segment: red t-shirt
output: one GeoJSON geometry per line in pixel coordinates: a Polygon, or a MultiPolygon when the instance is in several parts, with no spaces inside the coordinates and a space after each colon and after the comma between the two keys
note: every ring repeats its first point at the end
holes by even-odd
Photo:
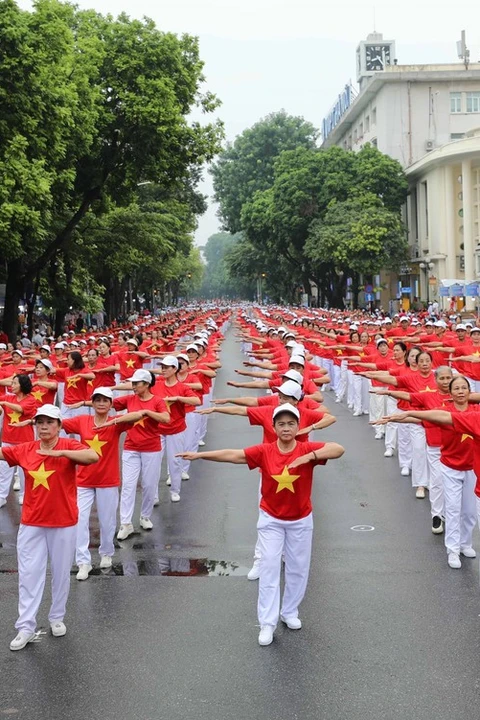
{"type": "Polygon", "coordinates": [[[186,427],[185,415],[187,406],[181,402],[169,402],[168,397],[197,397],[193,390],[180,381],[171,386],[165,384],[164,378],[160,378],[152,389],[152,391],[155,395],[164,399],[166,404],[166,408],[170,415],[170,424],[159,424],[160,435],[172,435],[184,431],[186,427]]]}
{"type": "MultiPolygon", "coordinates": [[[[474,444],[473,437],[470,433],[460,432],[457,431],[454,426],[441,425],[441,429],[442,433],[441,462],[445,465],[455,470],[465,471],[473,469],[474,459],[474,444]]],[[[476,412],[472,406],[468,411],[462,412],[452,410],[452,416],[454,417],[476,412]]]]}
{"type": "Polygon", "coordinates": [[[38,385],[34,383],[32,390],[32,396],[35,400],[37,408],[45,404],[54,404],[57,389],[49,389],[38,385]]]}
{"type": "Polygon", "coordinates": [[[311,495],[314,465],[326,465],[326,460],[313,461],[290,471],[287,466],[296,458],[313,451],[323,448],[325,443],[309,442],[297,443],[294,449],[288,454],[281,453],[276,441],[250,447],[244,450],[249,469],[260,467],[262,475],[260,508],[270,515],[281,520],[293,521],[306,517],[312,512],[311,495]]]}
{"type": "MultiPolygon", "coordinates": [[[[447,393],[443,394],[438,391],[436,392],[422,392],[410,394],[410,405],[413,409],[418,410],[443,409],[448,405],[451,400],[451,396],[447,393]]],[[[432,447],[440,447],[442,443],[442,432],[441,427],[437,424],[426,421],[422,421],[425,431],[427,444],[432,447]]]]}
{"type": "MultiPolygon", "coordinates": [[[[264,432],[263,443],[269,443],[276,442],[277,438],[273,425],[273,414],[275,407],[271,405],[260,407],[247,407],[247,416],[251,425],[255,425],[263,427],[264,432]]],[[[302,429],[312,424],[317,423],[324,417],[324,413],[313,410],[300,410],[300,418],[299,429],[302,429]]],[[[301,442],[308,442],[308,433],[298,436],[297,440],[301,442]]]]}
{"type": "Polygon", "coordinates": [[[124,351],[117,354],[117,362],[120,368],[120,375],[121,381],[127,380],[132,377],[136,369],[142,369],[144,360],[133,352],[124,351]]]}
{"type": "Polygon", "coordinates": [[[118,362],[118,358],[114,354],[109,356],[99,356],[94,370],[95,376],[94,387],[111,387],[115,385],[115,371],[101,372],[97,371],[105,367],[115,366],[118,362]]]}
{"type": "MultiPolygon", "coordinates": [[[[37,452],[40,446],[40,441],[34,441],[15,446],[2,449],[5,460],[10,466],[19,465],[25,471],[25,492],[21,518],[21,524],[45,527],[64,527],[76,525],[78,520],[76,473],[76,466],[74,462],[65,458],[61,458],[42,455],[37,452]]],[[[54,450],[83,450],[87,448],[75,440],[67,438],[59,438],[54,450]]]]}
{"type": "Polygon", "coordinates": [[[31,425],[23,427],[17,427],[16,423],[25,421],[34,417],[37,409],[37,404],[32,394],[28,394],[21,401],[14,394],[6,394],[3,400],[21,406],[23,412],[19,413],[7,407],[3,406],[4,418],[4,423],[2,437],[2,442],[14,444],[29,442],[34,439],[33,427],[31,425]]]}
{"type": "Polygon", "coordinates": [[[99,457],[99,462],[86,466],[79,465],[77,469],[77,486],[82,487],[115,487],[120,485],[119,446],[119,435],[127,430],[133,424],[127,423],[105,427],[97,427],[94,423],[94,416],[81,415],[73,418],[63,420],[62,426],[67,434],[79,434],[82,443],[95,451],[99,457]]]}
{"type": "Polygon", "coordinates": [[[64,400],[64,405],[70,405],[90,399],[92,386],[87,384],[90,382],[84,378],[79,376],[79,372],[84,373],[88,373],[89,369],[86,367],[80,370],[73,370],[69,368],[55,368],[55,374],[57,378],[65,383],[64,400]]]}
{"type": "Polygon", "coordinates": [[[473,467],[476,477],[476,481],[475,494],[480,497],[480,413],[477,411],[469,411],[463,412],[458,412],[452,413],[453,425],[453,429],[458,433],[473,435],[473,467]]]}
{"type": "MultiPolygon", "coordinates": [[[[132,426],[127,432],[124,449],[139,452],[157,452],[161,450],[159,423],[148,417],[143,417],[132,426]]],[[[119,397],[114,399],[113,406],[116,411],[126,410],[129,412],[136,412],[143,409],[147,409],[159,413],[167,412],[167,408],[165,403],[160,397],[154,396],[147,400],[141,400],[135,395],[130,395],[119,397]]]]}

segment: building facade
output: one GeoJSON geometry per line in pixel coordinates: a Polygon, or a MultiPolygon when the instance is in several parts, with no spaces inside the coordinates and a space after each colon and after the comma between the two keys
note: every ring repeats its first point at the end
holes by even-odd
{"type": "Polygon", "coordinates": [[[376,294],[376,300],[388,307],[393,299],[406,308],[416,299],[438,299],[441,279],[456,278],[472,281],[480,278],[479,256],[475,249],[479,241],[478,196],[480,153],[480,134],[476,130],[480,125],[480,64],[399,65],[395,57],[395,43],[374,32],[357,47],[357,79],[360,89],[357,96],[335,116],[336,122],[324,124],[323,148],[336,145],[356,152],[367,142],[400,162],[406,171],[410,187],[405,219],[409,234],[410,262],[399,275],[384,273],[374,282],[384,289],[376,294]]]}

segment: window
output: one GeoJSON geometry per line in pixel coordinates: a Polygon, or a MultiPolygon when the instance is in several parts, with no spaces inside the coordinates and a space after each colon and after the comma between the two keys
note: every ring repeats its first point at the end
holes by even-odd
{"type": "Polygon", "coordinates": [[[359,137],[360,139],[363,138],[363,123],[360,123],[359,128],[359,137]]]}
{"type": "Polygon", "coordinates": [[[428,204],[428,189],[427,182],[422,182],[423,190],[423,197],[425,217],[425,237],[428,238],[429,234],[429,227],[428,204]]]}
{"type": "Polygon", "coordinates": [[[411,223],[414,233],[414,239],[418,239],[419,235],[418,209],[417,194],[417,185],[414,190],[411,194],[411,207],[412,223],[411,223]]]}
{"type": "Polygon", "coordinates": [[[372,111],[372,125],[376,125],[377,119],[377,113],[376,108],[373,108],[372,111]]]}
{"type": "Polygon", "coordinates": [[[466,109],[467,113],[480,113],[480,92],[467,92],[466,97],[466,109]]]}
{"type": "Polygon", "coordinates": [[[352,150],[352,135],[349,135],[348,142],[348,149],[351,150],[352,150]]]}
{"type": "Polygon", "coordinates": [[[462,93],[458,92],[450,92],[450,113],[462,113],[462,93]]]}
{"type": "Polygon", "coordinates": [[[450,138],[452,140],[456,140],[461,139],[465,137],[465,133],[451,133],[450,138]]]}
{"type": "Polygon", "coordinates": [[[358,142],[357,141],[357,131],[356,129],[354,130],[353,139],[354,143],[358,142]]]}
{"type": "Polygon", "coordinates": [[[367,134],[370,130],[370,116],[366,116],[365,119],[365,131],[367,134]]]}
{"type": "Polygon", "coordinates": [[[377,138],[372,138],[371,143],[373,147],[377,147],[378,143],[377,142],[377,138]]]}

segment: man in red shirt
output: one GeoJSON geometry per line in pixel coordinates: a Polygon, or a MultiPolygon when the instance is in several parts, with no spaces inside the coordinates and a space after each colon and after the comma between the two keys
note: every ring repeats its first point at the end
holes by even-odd
{"type": "Polygon", "coordinates": [[[304,596],[307,586],[310,563],[313,527],[311,496],[314,467],[320,464],[324,465],[328,459],[335,459],[343,456],[344,448],[336,443],[298,443],[297,438],[299,427],[300,414],[296,407],[288,403],[275,408],[272,419],[277,441],[247,448],[193,453],[185,453],[181,456],[190,460],[201,459],[238,464],[248,464],[250,469],[260,468],[262,475],[261,486],[260,515],[257,527],[261,546],[261,567],[257,610],[260,627],[258,642],[261,646],[271,645],[279,617],[291,630],[298,630],[303,626],[298,616],[298,608],[304,596]],[[281,557],[285,553],[285,586],[280,609],[280,589],[281,557]]]}

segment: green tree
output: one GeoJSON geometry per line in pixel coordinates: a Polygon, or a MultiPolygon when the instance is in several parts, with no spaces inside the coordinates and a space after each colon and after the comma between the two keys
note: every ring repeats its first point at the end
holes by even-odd
{"type": "Polygon", "coordinates": [[[203,64],[199,56],[197,39],[187,35],[181,37],[159,31],[151,20],[131,20],[124,14],[116,19],[54,0],[37,0],[33,12],[21,11],[12,0],[3,0],[0,23],[0,251],[6,260],[6,300],[3,327],[12,337],[15,333],[18,301],[36,283],[50,261],[70,247],[74,233],[87,215],[103,213],[112,203],[129,204],[138,182],[155,181],[167,193],[193,193],[202,164],[211,160],[219,148],[222,131],[221,124],[189,122],[188,117],[195,105],[208,113],[219,104],[213,94],[201,92],[203,64]]]}
{"type": "Polygon", "coordinates": [[[219,215],[225,229],[234,234],[242,230],[241,214],[244,204],[252,199],[257,191],[267,190],[273,183],[275,161],[282,151],[295,149],[300,146],[311,149],[315,147],[318,131],[301,117],[294,117],[281,110],[264,118],[238,136],[233,144],[228,144],[211,169],[214,184],[215,198],[219,204],[219,215]]]}
{"type": "Polygon", "coordinates": [[[238,294],[238,288],[235,279],[229,276],[228,269],[225,259],[230,251],[241,239],[241,234],[232,235],[229,233],[222,232],[211,235],[208,239],[203,249],[203,252],[206,263],[202,287],[200,293],[204,298],[234,297],[238,294]]]}

